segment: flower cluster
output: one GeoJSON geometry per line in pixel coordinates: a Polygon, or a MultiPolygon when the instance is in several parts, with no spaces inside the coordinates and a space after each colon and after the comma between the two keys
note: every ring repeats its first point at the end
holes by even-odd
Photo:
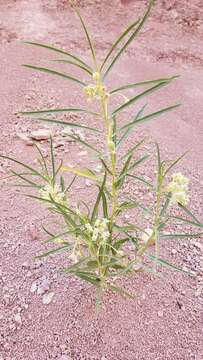
{"type": "Polygon", "coordinates": [[[91,100],[94,98],[99,99],[99,98],[103,98],[107,96],[108,96],[108,94],[106,90],[106,88],[100,80],[100,75],[98,72],[94,72],[96,73],[93,73],[93,80],[95,80],[96,84],[90,84],[84,87],[84,91],[88,99],[91,100]]]}
{"type": "Polygon", "coordinates": [[[181,174],[182,173],[175,173],[172,175],[172,179],[170,183],[168,184],[167,188],[167,192],[171,193],[171,203],[179,203],[184,206],[186,206],[188,203],[189,199],[188,194],[187,195],[188,189],[189,179],[181,174]]]}
{"type": "Polygon", "coordinates": [[[57,203],[64,205],[65,203],[66,197],[64,192],[62,192],[59,186],[60,185],[54,184],[56,185],[48,184],[41,188],[39,192],[42,199],[47,200],[51,200],[51,198],[57,203]]]}
{"type": "Polygon", "coordinates": [[[110,234],[108,230],[108,224],[109,220],[105,218],[101,218],[103,219],[97,219],[93,227],[90,223],[85,224],[85,227],[88,234],[91,238],[93,242],[96,242],[98,240],[100,240],[106,242],[109,237],[110,234]]]}

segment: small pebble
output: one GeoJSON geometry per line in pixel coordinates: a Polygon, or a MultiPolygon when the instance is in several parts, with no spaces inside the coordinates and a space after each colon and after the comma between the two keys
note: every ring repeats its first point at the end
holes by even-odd
{"type": "Polygon", "coordinates": [[[37,282],[35,282],[37,281],[33,282],[31,286],[30,291],[32,293],[36,292],[37,288],[37,282]]]}
{"type": "Polygon", "coordinates": [[[177,250],[176,249],[172,249],[171,252],[172,255],[176,255],[177,254],[177,250]]]}
{"type": "Polygon", "coordinates": [[[164,312],[165,311],[161,310],[159,311],[158,312],[158,317],[163,317],[164,313],[164,312]]]}
{"type": "Polygon", "coordinates": [[[42,301],[44,305],[46,305],[50,304],[53,298],[54,294],[54,292],[49,292],[51,293],[45,293],[43,296],[42,301]]]}
{"type": "Polygon", "coordinates": [[[22,320],[20,314],[21,313],[18,313],[14,315],[14,320],[17,324],[21,325],[22,324],[22,320]]]}

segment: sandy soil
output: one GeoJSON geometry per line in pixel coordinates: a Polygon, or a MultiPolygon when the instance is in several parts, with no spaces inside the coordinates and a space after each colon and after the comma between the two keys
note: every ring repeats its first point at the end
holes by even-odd
{"type": "MultiPolygon", "coordinates": [[[[195,276],[191,278],[178,273],[161,270],[164,280],[145,275],[140,275],[124,281],[125,288],[138,294],[136,300],[130,301],[110,293],[105,295],[102,312],[95,314],[95,296],[90,287],[76,279],[67,277],[56,270],[67,262],[63,256],[48,259],[43,262],[33,261],[33,257],[42,250],[41,240],[46,238],[41,229],[42,222],[50,224],[52,220],[40,205],[21,197],[17,189],[2,187],[0,195],[0,246],[0,360],[43,360],[47,359],[72,360],[197,360],[203,359],[202,334],[202,299],[203,247],[201,240],[181,241],[172,240],[163,244],[162,251],[164,257],[179,265],[194,272],[195,276]],[[42,303],[43,294],[34,293],[35,285],[46,284],[46,292],[55,294],[49,306],[42,303]]],[[[140,128],[129,141],[135,141],[145,135],[159,142],[162,150],[167,158],[172,158],[189,149],[188,155],[178,168],[191,179],[191,206],[201,218],[203,175],[202,157],[203,149],[202,135],[203,95],[203,5],[201,1],[173,0],[159,1],[139,39],[130,48],[123,59],[118,63],[109,85],[135,80],[148,79],[180,73],[180,78],[167,89],[150,98],[149,110],[179,101],[184,104],[179,110],[140,128]]],[[[46,52],[23,45],[19,40],[38,40],[64,47],[87,58],[88,49],[77,18],[63,0],[0,0],[0,118],[1,130],[0,153],[14,155],[22,160],[36,163],[36,153],[33,146],[28,146],[21,136],[44,126],[14,114],[20,110],[84,103],[75,86],[45,75],[33,73],[19,65],[26,63],[45,64],[46,52]]],[[[141,13],[146,2],[140,0],[106,1],[80,0],[78,2],[94,36],[99,56],[103,56],[104,52],[125,25],[141,13]]],[[[58,134],[55,139],[57,146],[56,151],[58,159],[64,157],[67,163],[83,164],[92,161],[77,144],[64,142],[58,134]]],[[[74,184],[77,196],[89,196],[92,186],[81,181],[74,184]]],[[[3,178],[11,168],[9,162],[0,160],[0,174],[3,178]]],[[[135,184],[126,183],[126,189],[130,194],[137,195],[138,189],[135,184]]],[[[153,174],[153,161],[149,161],[147,168],[149,177],[153,174]]],[[[44,154],[48,152],[48,141],[43,141],[41,145],[44,154]]],[[[93,143],[102,143],[102,139],[90,138],[93,143]]],[[[90,119],[90,125],[96,124],[95,119],[90,119]]],[[[147,149],[151,152],[153,146],[149,145],[147,149]]]]}

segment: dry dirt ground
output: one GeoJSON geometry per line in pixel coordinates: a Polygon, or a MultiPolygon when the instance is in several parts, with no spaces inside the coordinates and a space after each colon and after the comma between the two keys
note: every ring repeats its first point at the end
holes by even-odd
{"type": "MultiPolygon", "coordinates": [[[[51,220],[41,206],[19,196],[19,192],[13,188],[3,187],[1,182],[0,203],[0,360],[43,360],[47,359],[74,360],[203,360],[202,337],[202,302],[203,246],[201,240],[170,240],[162,245],[162,255],[173,262],[194,272],[195,276],[191,277],[161,269],[164,279],[140,275],[124,281],[125,288],[138,294],[136,300],[127,300],[110,293],[106,294],[101,312],[95,314],[95,296],[90,287],[78,280],[67,277],[56,270],[67,261],[62,255],[42,262],[33,260],[34,256],[42,250],[41,240],[46,238],[40,229],[42,224],[51,220]],[[53,295],[51,303],[45,306],[42,301],[44,292],[53,295]]],[[[151,140],[157,140],[166,158],[173,158],[187,150],[187,156],[177,168],[191,179],[190,205],[201,218],[203,175],[202,157],[203,149],[202,132],[203,104],[203,1],[171,0],[158,1],[153,13],[141,34],[118,64],[110,80],[110,85],[126,81],[135,81],[177,74],[182,76],[168,88],[151,97],[148,104],[149,110],[179,101],[184,105],[177,111],[139,128],[130,141],[135,141],[145,135],[151,140]]],[[[24,63],[45,64],[47,52],[26,46],[20,40],[37,40],[63,47],[87,58],[88,50],[79,22],[64,0],[0,0],[0,119],[1,129],[0,152],[36,164],[36,153],[26,137],[32,130],[44,128],[40,124],[14,114],[18,111],[26,109],[83,104],[84,100],[78,91],[78,87],[44,74],[36,74],[20,66],[24,63]]],[[[77,1],[95,39],[99,56],[103,56],[104,52],[125,25],[142,13],[146,2],[142,0],[87,1],[77,1]]],[[[74,143],[65,142],[58,131],[55,137],[57,158],[64,157],[66,163],[84,164],[91,161],[84,150],[74,143]]],[[[74,189],[78,198],[83,195],[89,196],[92,187],[88,182],[77,182],[74,189]]],[[[0,160],[0,176],[5,177],[10,168],[10,162],[0,160]]],[[[141,196],[137,184],[126,183],[126,188],[131,194],[141,196]]],[[[146,168],[150,177],[153,172],[153,161],[149,160],[146,168]]],[[[45,155],[48,150],[48,141],[42,141],[40,145],[45,155]]],[[[91,137],[93,144],[102,140],[91,137]]],[[[90,126],[96,124],[91,118],[90,126]]]]}

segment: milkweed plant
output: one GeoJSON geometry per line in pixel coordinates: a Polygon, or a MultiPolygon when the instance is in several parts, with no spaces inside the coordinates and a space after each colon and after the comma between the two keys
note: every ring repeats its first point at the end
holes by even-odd
{"type": "Polygon", "coordinates": [[[88,168],[81,168],[66,166],[65,161],[57,164],[54,154],[53,138],[50,138],[50,162],[46,160],[38,144],[36,147],[39,153],[39,168],[35,168],[10,157],[2,155],[0,156],[17,164],[24,170],[18,172],[11,169],[11,176],[17,177],[23,182],[18,185],[33,187],[37,193],[28,194],[29,198],[41,201],[49,211],[62,219],[63,223],[59,232],[53,233],[44,228],[49,237],[46,242],[52,244],[50,250],[38,256],[40,259],[47,256],[63,252],[67,252],[68,266],[62,270],[68,274],[72,274],[95,286],[100,297],[105,290],[110,289],[130,297],[134,295],[116,284],[122,276],[139,272],[149,272],[156,275],[158,266],[163,265],[179,271],[186,271],[160,257],[160,248],[162,240],[168,239],[201,237],[202,232],[188,233],[169,233],[164,230],[171,221],[190,225],[201,229],[203,226],[188,208],[189,198],[188,189],[189,179],[179,172],[171,172],[183,155],[173,161],[162,160],[158,144],[155,144],[157,159],[157,168],[155,172],[155,180],[151,183],[143,177],[136,174],[136,170],[147,160],[148,155],[144,155],[135,159],[137,150],[141,148],[144,139],[136,143],[121,157],[121,149],[128,137],[137,126],[149,121],[177,108],[178,104],[159,109],[149,114],[144,114],[145,106],[141,108],[131,120],[123,126],[119,126],[119,115],[125,110],[142,99],[168,85],[178,77],[176,76],[121,85],[112,89],[106,87],[106,79],[123,53],[136,37],[142,28],[149,15],[154,2],[151,0],[143,16],[128,26],[113,44],[102,62],[98,61],[93,43],[82,17],[77,9],[75,10],[79,18],[91,52],[91,59],[89,63],[67,51],[41,43],[27,42],[29,44],[63,56],[55,61],[77,68],[84,73],[82,79],[69,74],[48,68],[29,65],[23,65],[27,68],[56,76],[75,83],[81,87],[81,93],[87,100],[87,109],[74,107],[47,109],[20,113],[26,116],[30,116],[42,121],[70,127],[76,127],[93,133],[97,136],[103,136],[105,144],[103,152],[85,140],[70,134],[68,135],[90,150],[94,155],[101,167],[100,174],[88,168]],[[82,177],[93,181],[97,192],[93,202],[78,199],[77,206],[71,205],[69,196],[73,184],[76,177],[82,177]],[[124,198],[123,188],[126,178],[146,186],[153,194],[151,206],[146,207],[133,197],[124,198]],[[97,119],[103,130],[76,123],[66,122],[56,118],[57,113],[71,113],[86,114],[97,119]],[[124,220],[123,213],[136,208],[140,210],[140,219],[137,214],[133,222],[124,220]],[[143,89],[128,99],[124,94],[127,89],[143,89]],[[179,216],[171,215],[170,208],[178,206],[183,215],[179,216]],[[142,226],[143,218],[146,214],[150,225],[146,228],[142,226]],[[69,184],[65,185],[64,172],[68,172],[70,176],[69,184]],[[121,103],[115,108],[113,99],[117,95],[121,103]],[[92,110],[93,105],[97,107],[98,113],[92,110]]]}

